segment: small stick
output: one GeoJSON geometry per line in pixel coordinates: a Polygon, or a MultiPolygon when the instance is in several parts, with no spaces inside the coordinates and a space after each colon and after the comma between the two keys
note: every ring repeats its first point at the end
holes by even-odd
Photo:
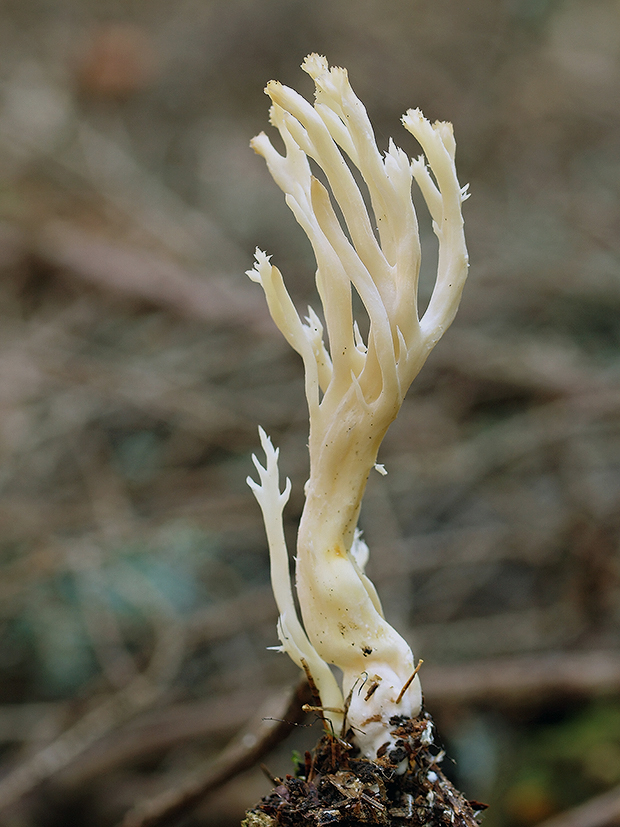
{"type": "Polygon", "coordinates": [[[125,816],[119,827],[171,827],[196,807],[210,793],[252,766],[286,737],[293,728],[300,711],[300,701],[307,699],[307,684],[303,680],[290,695],[281,719],[266,719],[260,715],[260,723],[255,730],[249,729],[251,733],[256,732],[256,740],[252,746],[247,746],[242,735],[236,738],[212,764],[203,769],[198,769],[177,786],[169,789],[144,803],[136,805],[125,816]]]}
{"type": "Polygon", "coordinates": [[[403,697],[405,693],[411,684],[416,675],[420,669],[424,661],[421,658],[418,663],[413,672],[402,688],[397,698],[395,703],[399,704],[403,697]]]}
{"type": "Polygon", "coordinates": [[[302,707],[302,712],[331,712],[341,714],[345,713],[343,709],[332,707],[316,706],[308,704],[304,704],[302,707]]]}
{"type": "MultiPolygon", "coordinates": [[[[342,725],[341,730],[341,738],[345,739],[344,738],[346,733],[347,727],[347,720],[349,709],[351,702],[354,689],[356,685],[357,681],[355,682],[351,688],[345,701],[344,708],[344,712],[342,725]]],[[[362,685],[363,686],[367,679],[367,676],[362,685]]]]}
{"type": "Polygon", "coordinates": [[[282,783],[282,779],[275,777],[264,763],[260,763],[259,768],[267,778],[273,785],[275,787],[282,783]]]}
{"type": "Polygon", "coordinates": [[[321,701],[319,692],[310,670],[307,661],[302,657],[301,663],[306,676],[307,681],[314,701],[317,706],[320,706],[321,701]]]}
{"type": "Polygon", "coordinates": [[[379,686],[379,682],[375,680],[371,685],[367,691],[364,700],[367,701],[370,699],[379,686]]]}
{"type": "Polygon", "coordinates": [[[314,702],[314,710],[319,714],[325,730],[329,735],[331,722],[326,719],[321,704],[320,694],[310,670],[308,663],[304,658],[301,658],[301,663],[305,673],[306,677],[314,702]]]}

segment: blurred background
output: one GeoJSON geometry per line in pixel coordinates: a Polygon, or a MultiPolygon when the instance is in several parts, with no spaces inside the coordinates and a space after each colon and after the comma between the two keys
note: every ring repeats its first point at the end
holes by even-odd
{"type": "MultiPolygon", "coordinates": [[[[245,484],[261,423],[281,449],[281,470],[294,481],[286,521],[292,543],[307,472],[307,424],[301,365],[268,319],[260,289],[244,276],[258,244],[282,270],[299,308],[315,301],[311,249],[248,141],[267,126],[266,81],[274,77],[311,96],[312,85],[298,65],[313,50],[348,68],[353,87],[369,109],[382,151],[391,137],[412,156],[420,151],[398,120],[410,106],[455,125],[459,178],[472,186],[465,216],[472,268],[459,317],[424,367],[379,455],[389,474],[371,479],[361,521],[372,552],[370,568],[389,616],[424,660],[422,683],[448,755],[444,765],[469,796],[489,803],[487,827],[528,827],[589,801],[578,827],[617,823],[620,811],[620,8],[618,0],[319,0],[0,0],[0,823],[12,827],[115,826],[136,803],[206,778],[232,738],[242,749],[255,743],[265,702],[282,718],[281,694],[299,681],[295,666],[266,648],[277,643],[265,540],[258,507],[245,484]]],[[[219,788],[185,818],[188,825],[232,825],[271,785],[257,767],[219,788]]],[[[291,751],[311,749],[321,729],[310,719],[263,761],[273,775],[292,771],[291,751]]],[[[427,285],[436,253],[428,215],[420,207],[427,285]]]]}

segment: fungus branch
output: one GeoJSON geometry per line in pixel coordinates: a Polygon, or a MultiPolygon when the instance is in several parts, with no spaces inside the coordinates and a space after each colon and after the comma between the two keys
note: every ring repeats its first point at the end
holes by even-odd
{"type": "MultiPolygon", "coordinates": [[[[324,57],[309,55],[301,66],[316,83],[314,106],[288,87],[272,80],[265,89],[272,102],[269,118],[284,140],[285,155],[278,153],[264,132],[252,140],[252,148],[264,158],[290,209],[310,240],[317,261],[316,282],[326,330],[312,308],[302,321],[287,291],[281,274],[266,254],[257,249],[255,267],[247,274],[263,287],[273,320],[303,360],[310,419],[310,471],[297,545],[296,588],[303,619],[303,628],[294,606],[281,514],[290,490],[290,482],[280,494],[276,451],[261,431],[266,467],[255,461],[261,484],[248,480],[263,511],[270,548],[273,587],[280,614],[278,629],[283,650],[311,671],[325,707],[343,709],[343,697],[350,697],[348,719],[361,750],[370,757],[387,739],[388,719],[395,714],[413,717],[420,711],[421,693],[418,677],[410,681],[415,666],[409,644],[385,621],[376,591],[363,571],[367,550],[356,529],[362,496],[382,438],[398,412],[406,392],[429,353],[455,316],[468,268],[461,207],[467,191],[459,186],[455,166],[455,143],[450,123],[429,123],[418,110],[408,110],[401,123],[419,142],[425,155],[412,162],[391,140],[384,156],[379,152],[366,110],[349,85],[346,69],[329,68],[324,57]],[[417,219],[410,192],[414,178],[428,206],[439,245],[438,271],[430,300],[421,318],[418,311],[418,281],[421,253],[417,219]],[[353,313],[352,290],[359,294],[369,320],[367,340],[363,340],[353,313]],[[368,191],[369,209],[351,169],[358,169],[368,191]],[[323,170],[329,190],[312,174],[309,158],[323,170]],[[344,673],[341,691],[327,664],[337,665],[344,673]],[[378,687],[370,693],[361,686],[369,680],[378,687]],[[334,202],[345,221],[341,225],[334,202]]],[[[329,711],[332,724],[339,725],[343,716],[329,711]]]]}

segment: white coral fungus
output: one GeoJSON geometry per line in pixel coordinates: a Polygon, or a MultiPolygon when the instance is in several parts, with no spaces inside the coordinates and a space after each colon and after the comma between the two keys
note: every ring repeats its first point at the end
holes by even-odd
{"type": "Polygon", "coordinates": [[[401,123],[418,140],[425,154],[412,162],[390,139],[388,151],[381,156],[364,106],[351,89],[345,69],[328,67],[326,59],[313,53],[301,65],[316,85],[314,106],[290,88],[272,80],[264,90],[271,99],[270,121],[279,131],[287,151],[280,155],[263,132],[252,140],[253,149],[265,158],[270,172],[312,245],[317,262],[316,281],[327,337],[318,315],[310,308],[302,321],[287,291],[281,273],[259,249],[249,277],[263,286],[273,320],[303,360],[310,421],[310,473],[298,536],[296,567],[296,589],[303,620],[303,627],[295,610],[281,514],[289,495],[290,481],[280,493],[276,450],[261,430],[261,443],[267,459],[264,467],[254,458],[260,482],[249,481],[263,512],[270,550],[273,588],[280,614],[278,629],[282,649],[313,676],[327,717],[337,730],[343,724],[343,711],[363,754],[371,758],[389,739],[389,720],[393,715],[416,716],[421,709],[421,691],[410,646],[385,620],[375,588],[363,572],[368,550],[356,527],[368,473],[376,464],[379,445],[400,407],[407,389],[456,313],[468,268],[461,207],[467,191],[459,186],[455,168],[455,143],[450,123],[429,123],[419,110],[408,110],[401,123]],[[417,220],[411,195],[414,178],[428,206],[439,245],[438,269],[432,294],[423,316],[418,314],[418,278],[421,254],[417,220]],[[360,296],[368,318],[368,336],[365,342],[353,317],[352,289],[360,296]],[[323,170],[330,191],[311,173],[310,158],[323,170]],[[359,170],[370,198],[369,209],[351,168],[359,170]],[[338,684],[328,664],[342,669],[342,688],[338,684]],[[345,225],[340,224],[333,202],[337,203],[345,225]]]}

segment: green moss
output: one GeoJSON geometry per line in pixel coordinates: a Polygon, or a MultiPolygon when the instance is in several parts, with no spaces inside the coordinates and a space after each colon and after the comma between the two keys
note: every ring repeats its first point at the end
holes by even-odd
{"type": "Polygon", "coordinates": [[[257,811],[248,811],[245,817],[241,823],[241,827],[274,827],[276,820],[267,814],[257,811]]]}

